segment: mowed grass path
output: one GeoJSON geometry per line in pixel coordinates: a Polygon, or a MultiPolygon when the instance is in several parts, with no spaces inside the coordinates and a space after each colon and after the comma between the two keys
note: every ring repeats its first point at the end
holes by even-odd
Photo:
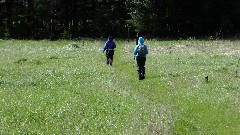
{"type": "Polygon", "coordinates": [[[116,40],[117,47],[115,53],[113,66],[107,66],[105,56],[101,50],[105,42],[100,40],[60,41],[36,41],[0,40],[0,134],[185,134],[240,134],[240,107],[239,103],[240,95],[240,41],[215,40],[192,40],[166,41],[146,40],[149,50],[146,66],[146,79],[142,81],[138,81],[136,63],[132,54],[135,42],[127,42],[120,40],[116,40]],[[204,79],[208,75],[208,82],[204,79]],[[74,47],[76,44],[79,48],[74,47]]]}

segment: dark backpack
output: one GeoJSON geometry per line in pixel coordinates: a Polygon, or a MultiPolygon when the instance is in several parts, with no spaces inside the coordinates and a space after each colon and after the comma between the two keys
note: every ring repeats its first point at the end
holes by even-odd
{"type": "Polygon", "coordinates": [[[138,55],[138,56],[142,56],[146,55],[146,48],[144,44],[140,44],[138,47],[137,51],[138,55]]]}

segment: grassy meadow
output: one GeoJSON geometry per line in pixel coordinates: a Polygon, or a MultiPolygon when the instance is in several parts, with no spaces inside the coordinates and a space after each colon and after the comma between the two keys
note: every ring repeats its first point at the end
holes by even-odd
{"type": "Polygon", "coordinates": [[[101,50],[106,40],[101,40],[85,39],[87,40],[71,41],[67,40],[51,41],[44,40],[38,41],[12,40],[0,40],[0,134],[117,134],[136,134],[190,135],[194,134],[207,135],[229,135],[240,134],[240,40],[198,40],[194,39],[174,41],[170,41],[146,40],[149,50],[146,65],[146,79],[139,81],[137,75],[137,69],[135,60],[133,58],[133,50],[135,46],[135,41],[128,42],[116,39],[117,48],[115,52],[113,66],[106,65],[106,59],[101,50]]]}

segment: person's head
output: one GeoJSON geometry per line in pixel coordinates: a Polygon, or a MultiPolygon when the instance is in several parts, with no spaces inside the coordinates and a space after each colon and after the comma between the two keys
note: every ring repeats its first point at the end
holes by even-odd
{"type": "Polygon", "coordinates": [[[143,44],[144,42],[144,38],[143,37],[139,37],[138,42],[139,44],[143,44]]]}
{"type": "Polygon", "coordinates": [[[110,36],[109,35],[108,40],[112,40],[114,39],[110,36]]]}

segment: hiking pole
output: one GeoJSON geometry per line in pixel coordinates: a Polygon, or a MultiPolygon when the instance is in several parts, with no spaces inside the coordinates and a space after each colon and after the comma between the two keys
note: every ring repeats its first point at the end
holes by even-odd
{"type": "Polygon", "coordinates": [[[133,68],[135,66],[136,62],[135,63],[136,59],[136,56],[134,54],[133,63],[133,68]]]}
{"type": "Polygon", "coordinates": [[[136,45],[138,45],[138,32],[136,35],[136,45]]]}
{"type": "MultiPolygon", "coordinates": [[[[136,34],[136,45],[135,48],[138,44],[138,31],[136,34]]],[[[135,54],[134,57],[134,63],[135,65],[136,58],[135,54]]]]}

